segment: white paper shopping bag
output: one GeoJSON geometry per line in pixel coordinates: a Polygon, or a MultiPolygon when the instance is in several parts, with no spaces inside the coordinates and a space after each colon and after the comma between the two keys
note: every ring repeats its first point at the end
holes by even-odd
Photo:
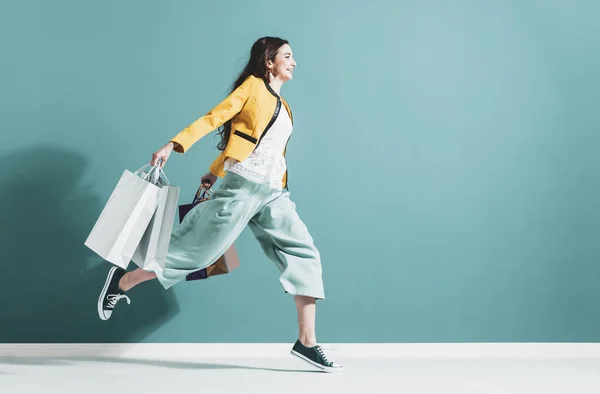
{"type": "Polygon", "coordinates": [[[87,247],[106,260],[122,268],[127,267],[156,209],[163,190],[155,184],[156,180],[141,178],[140,173],[144,167],[134,173],[125,170],[85,242],[87,247]]]}
{"type": "Polygon", "coordinates": [[[143,269],[149,271],[158,271],[164,268],[169,247],[180,192],[180,188],[170,185],[162,169],[159,166],[156,170],[161,173],[158,184],[162,191],[157,208],[132,258],[133,262],[143,269]]]}

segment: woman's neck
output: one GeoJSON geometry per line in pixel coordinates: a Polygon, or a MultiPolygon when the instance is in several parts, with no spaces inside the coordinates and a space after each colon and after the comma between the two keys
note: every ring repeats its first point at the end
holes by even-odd
{"type": "Polygon", "coordinates": [[[280,95],[281,88],[284,82],[277,78],[274,78],[272,75],[269,83],[270,87],[279,95],[280,95]]]}

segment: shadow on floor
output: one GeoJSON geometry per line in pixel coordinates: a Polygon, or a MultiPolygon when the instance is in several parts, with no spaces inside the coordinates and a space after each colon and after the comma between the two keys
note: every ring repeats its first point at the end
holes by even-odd
{"type": "Polygon", "coordinates": [[[58,358],[34,357],[0,357],[0,364],[22,365],[43,366],[70,366],[79,364],[83,362],[139,365],[178,369],[192,369],[205,370],[228,369],[262,370],[264,371],[294,373],[318,373],[323,372],[316,369],[312,370],[301,370],[258,367],[243,365],[194,362],[155,360],[137,359],[129,358],[105,357],[80,357],[58,358]]]}

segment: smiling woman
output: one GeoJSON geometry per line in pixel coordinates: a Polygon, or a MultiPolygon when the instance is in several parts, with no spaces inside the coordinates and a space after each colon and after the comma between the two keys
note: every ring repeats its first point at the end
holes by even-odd
{"type": "MultiPolygon", "coordinates": [[[[292,74],[296,64],[288,41],[278,38],[273,38],[265,37],[257,41],[252,47],[249,61],[234,83],[230,93],[233,93],[250,76],[256,76],[273,82],[269,84],[279,96],[282,85],[293,78],[292,74]]],[[[228,143],[231,130],[231,120],[227,120],[224,124],[219,132],[221,139],[221,143],[217,146],[219,150],[224,150],[228,143]]]]}
{"type": "Polygon", "coordinates": [[[190,274],[213,264],[232,244],[246,226],[250,228],[268,257],[280,272],[280,282],[285,293],[293,294],[297,309],[299,336],[291,351],[293,355],[326,372],[341,372],[343,367],[330,361],[317,343],[315,331],[316,299],[325,299],[320,255],[308,230],[296,211],[287,189],[287,165],[285,154],[293,126],[292,111],[280,94],[283,84],[291,80],[296,65],[291,47],[287,41],[276,37],[264,37],[253,43],[249,61],[236,80],[228,97],[209,112],[181,131],[152,156],[151,165],[163,167],[173,150],[180,153],[187,152],[196,141],[219,127],[221,139],[218,149],[222,151],[210,167],[210,172],[202,177],[202,182],[209,181],[214,184],[218,175],[224,179],[219,189],[211,195],[211,199],[194,207],[171,236],[168,255],[163,270],[154,272],[139,269],[127,273],[117,266],[110,269],[98,300],[98,310],[101,320],[109,319],[118,301],[125,298],[130,303],[127,291],[142,282],[156,278],[166,290],[190,274]]]}

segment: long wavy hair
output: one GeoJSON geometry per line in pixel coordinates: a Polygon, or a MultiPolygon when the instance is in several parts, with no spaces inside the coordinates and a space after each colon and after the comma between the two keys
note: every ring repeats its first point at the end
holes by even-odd
{"type": "MultiPolygon", "coordinates": [[[[231,87],[230,93],[236,89],[251,75],[264,80],[270,82],[268,77],[269,71],[267,67],[267,61],[274,61],[280,47],[288,43],[288,41],[277,37],[262,37],[253,44],[248,62],[231,87]]],[[[231,119],[220,127],[218,133],[222,139],[217,146],[217,149],[223,151],[227,145],[231,134],[231,119]]]]}

